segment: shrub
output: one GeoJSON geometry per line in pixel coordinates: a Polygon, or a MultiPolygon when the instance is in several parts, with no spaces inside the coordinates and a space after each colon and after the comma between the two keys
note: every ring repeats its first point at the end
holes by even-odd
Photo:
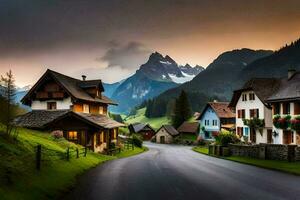
{"type": "Polygon", "coordinates": [[[206,143],[204,139],[200,136],[197,138],[197,145],[202,146],[206,145],[206,143]]]}
{"type": "Polygon", "coordinates": [[[151,138],[151,142],[156,143],[156,136],[154,136],[151,138]]]}
{"type": "Polygon", "coordinates": [[[134,134],[132,140],[133,138],[133,144],[136,146],[141,148],[143,143],[143,141],[140,136],[136,135],[137,134],[134,134]]]}
{"type": "Polygon", "coordinates": [[[215,137],[216,141],[216,144],[219,145],[224,146],[228,146],[228,144],[233,143],[238,143],[239,141],[239,140],[236,135],[231,133],[227,131],[221,131],[221,133],[219,133],[219,135],[215,137]]]}
{"type": "Polygon", "coordinates": [[[284,116],[286,117],[280,117],[279,115],[275,115],[273,119],[273,123],[276,128],[285,129],[287,129],[290,125],[291,120],[291,116],[289,115],[284,116]]]}
{"type": "Polygon", "coordinates": [[[59,139],[63,137],[63,132],[59,130],[56,130],[52,132],[51,135],[54,139],[59,139]]]}
{"type": "Polygon", "coordinates": [[[295,130],[296,131],[300,131],[300,117],[298,116],[296,117],[290,121],[290,125],[291,129],[295,130]]]}

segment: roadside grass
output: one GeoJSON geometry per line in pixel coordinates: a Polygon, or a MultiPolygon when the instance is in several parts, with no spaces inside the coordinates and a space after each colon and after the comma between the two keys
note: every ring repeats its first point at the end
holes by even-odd
{"type": "Polygon", "coordinates": [[[134,147],[134,150],[128,149],[130,150],[125,149],[120,152],[122,153],[117,154],[116,157],[118,158],[122,158],[131,156],[136,155],[142,153],[149,150],[148,149],[147,147],[138,148],[140,147],[134,147]]]}
{"type": "Polygon", "coordinates": [[[150,118],[145,117],[145,114],[146,108],[138,109],[136,114],[132,116],[128,116],[128,117],[124,119],[126,124],[137,123],[137,122],[142,123],[147,123],[151,126],[156,130],[160,128],[163,124],[170,124],[171,122],[171,120],[166,117],[150,118]]]}
{"type": "MultiPolygon", "coordinates": [[[[76,182],[77,177],[89,169],[96,166],[101,163],[110,160],[123,157],[131,156],[144,151],[144,148],[137,148],[133,151],[129,150],[123,152],[119,155],[115,156],[108,156],[92,152],[88,152],[86,157],[75,158],[75,152],[73,152],[69,161],[59,159],[59,156],[54,156],[48,157],[48,161],[42,162],[40,171],[36,170],[35,163],[35,146],[39,144],[48,149],[54,150],[62,155],[66,152],[67,147],[74,148],[82,146],[66,141],[64,138],[59,139],[55,139],[48,133],[20,128],[18,129],[19,135],[17,141],[11,141],[0,135],[0,199],[52,199],[57,197],[62,193],[72,187],[76,182]]],[[[4,127],[0,125],[0,132],[4,127]]]]}
{"type": "MultiPolygon", "coordinates": [[[[297,175],[300,175],[300,162],[276,161],[278,160],[266,160],[256,159],[247,157],[235,156],[223,157],[211,156],[214,157],[224,159],[232,161],[241,163],[255,166],[268,169],[289,173],[297,175]]],[[[196,152],[208,155],[208,148],[203,146],[198,146],[200,147],[195,147],[192,149],[196,152]]]]}
{"type": "Polygon", "coordinates": [[[208,148],[204,146],[197,146],[193,148],[193,150],[199,153],[205,154],[208,155],[208,148]]]}

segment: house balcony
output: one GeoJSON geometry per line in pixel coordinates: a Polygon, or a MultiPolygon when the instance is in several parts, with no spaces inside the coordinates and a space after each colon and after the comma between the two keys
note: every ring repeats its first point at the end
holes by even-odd
{"type": "Polygon", "coordinates": [[[36,98],[41,100],[54,99],[63,99],[64,97],[64,93],[62,92],[47,92],[41,91],[43,92],[37,92],[36,94],[36,98]]]}
{"type": "Polygon", "coordinates": [[[289,130],[300,131],[300,115],[275,115],[273,118],[273,124],[275,128],[285,130],[289,130]]]}

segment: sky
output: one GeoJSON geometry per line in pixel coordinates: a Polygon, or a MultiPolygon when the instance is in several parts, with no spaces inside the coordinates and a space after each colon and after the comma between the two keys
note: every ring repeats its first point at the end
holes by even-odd
{"type": "Polygon", "coordinates": [[[180,64],[200,65],[205,67],[211,63],[217,56],[226,51],[243,48],[276,50],[300,37],[300,0],[253,0],[249,1],[235,0],[107,0],[92,1],[88,0],[0,0],[0,75],[11,69],[14,75],[18,86],[32,85],[48,68],[78,78],[84,73],[89,80],[99,78],[108,83],[119,81],[133,74],[141,64],[145,63],[151,52],[157,51],[165,55],[169,55],[180,64]]]}

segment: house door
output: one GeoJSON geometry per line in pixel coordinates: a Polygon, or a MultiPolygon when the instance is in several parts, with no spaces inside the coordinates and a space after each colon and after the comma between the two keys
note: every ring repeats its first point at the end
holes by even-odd
{"type": "Polygon", "coordinates": [[[287,130],[283,131],[283,144],[291,144],[293,141],[293,135],[291,131],[285,131],[287,130]]]}
{"type": "Polygon", "coordinates": [[[252,143],[256,143],[256,132],[252,127],[250,130],[250,139],[252,143]]]}
{"type": "Polygon", "coordinates": [[[165,136],[160,136],[160,143],[165,144],[165,136]]]}
{"type": "Polygon", "coordinates": [[[272,140],[272,129],[267,129],[267,143],[273,143],[272,140]]]}

